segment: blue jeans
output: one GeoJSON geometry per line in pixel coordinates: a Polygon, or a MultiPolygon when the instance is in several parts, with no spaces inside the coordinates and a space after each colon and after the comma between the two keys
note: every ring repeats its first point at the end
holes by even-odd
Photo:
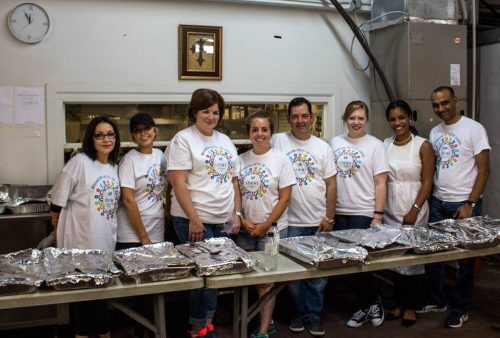
{"type": "MultiPolygon", "coordinates": [[[[201,288],[190,292],[189,315],[189,323],[194,326],[199,327],[205,327],[208,320],[213,318],[215,312],[217,301],[217,289],[201,288]]],[[[185,243],[189,241],[189,220],[181,217],[172,217],[174,229],[181,244],[185,243]]],[[[204,232],[203,239],[207,239],[217,237],[223,237],[224,224],[204,224],[206,230],[204,232]]]]}
{"type": "MultiPolygon", "coordinates": [[[[236,236],[235,243],[241,248],[248,252],[255,251],[264,251],[266,239],[267,235],[257,239],[251,236],[250,234],[243,230],[241,230],[236,236]]],[[[279,238],[287,238],[287,228],[285,228],[279,231],[279,238]]],[[[273,226],[277,226],[274,223],[273,226]]]]}
{"type": "MultiPolygon", "coordinates": [[[[294,308],[295,315],[303,317],[305,319],[315,316],[320,316],[323,309],[324,299],[324,290],[328,281],[328,277],[323,278],[316,278],[296,281],[289,283],[289,290],[294,308]]],[[[317,231],[319,227],[310,227],[288,226],[288,237],[292,237],[314,235],[317,231]]]]}
{"type": "MultiPolygon", "coordinates": [[[[349,276],[348,280],[354,291],[359,304],[360,309],[366,311],[370,306],[379,303],[379,295],[375,285],[374,277],[372,272],[356,273],[349,276]]],[[[353,215],[335,215],[335,219],[334,230],[363,229],[367,229],[371,226],[372,217],[353,215]]]]}
{"type": "MultiPolygon", "coordinates": [[[[474,266],[475,258],[467,258],[458,261],[459,268],[458,275],[453,292],[451,303],[451,309],[464,314],[468,312],[473,291],[474,275],[474,266]]],[[[443,287],[445,274],[445,264],[441,262],[438,263],[426,264],[425,267],[427,278],[428,296],[427,300],[429,304],[434,304],[442,307],[446,305],[446,301],[443,287]]],[[[430,201],[430,213],[429,222],[436,222],[445,219],[454,218],[455,213],[459,207],[463,206],[467,202],[445,202],[431,196],[430,201]]],[[[482,200],[481,199],[476,203],[471,216],[479,216],[482,212],[482,200]]]]}

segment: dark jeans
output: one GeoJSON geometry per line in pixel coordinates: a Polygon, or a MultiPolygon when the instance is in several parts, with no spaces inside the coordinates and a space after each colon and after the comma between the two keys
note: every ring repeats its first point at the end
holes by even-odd
{"type": "MultiPolygon", "coordinates": [[[[357,298],[359,305],[362,310],[367,310],[372,305],[377,303],[379,299],[378,291],[376,291],[373,273],[369,272],[352,274],[349,278],[349,282],[352,286],[357,298]]],[[[371,224],[372,218],[364,216],[335,215],[335,221],[334,230],[363,229],[369,228],[371,224]]]]}
{"type": "MultiPolygon", "coordinates": [[[[189,321],[191,325],[198,327],[202,327],[206,326],[208,320],[213,318],[215,312],[217,301],[217,289],[201,288],[190,292],[189,315],[189,321]]],[[[189,220],[181,217],[173,217],[172,219],[174,228],[180,243],[185,243],[189,241],[189,220]]],[[[224,224],[204,224],[205,228],[203,239],[207,239],[217,237],[223,237],[224,224]]]]}
{"type": "MultiPolygon", "coordinates": [[[[328,277],[323,278],[315,278],[296,281],[289,283],[289,290],[294,308],[294,315],[301,316],[306,319],[315,315],[320,316],[323,309],[324,299],[324,290],[328,281],[328,277]]],[[[314,235],[317,231],[319,227],[306,227],[288,226],[288,237],[292,237],[314,235]]]]}
{"type": "MultiPolygon", "coordinates": [[[[451,309],[463,313],[468,312],[473,291],[474,275],[474,266],[475,258],[467,258],[458,261],[459,268],[458,275],[453,292],[451,303],[451,309]]],[[[445,273],[445,263],[433,263],[431,264],[426,264],[425,268],[427,276],[428,298],[428,303],[437,305],[441,307],[446,305],[446,301],[443,288],[445,273]]],[[[429,222],[436,222],[445,219],[453,218],[458,208],[464,205],[467,201],[459,202],[445,202],[431,196],[430,203],[430,215],[429,222]]],[[[472,216],[479,216],[482,212],[482,199],[477,202],[473,211],[472,216]]]]}

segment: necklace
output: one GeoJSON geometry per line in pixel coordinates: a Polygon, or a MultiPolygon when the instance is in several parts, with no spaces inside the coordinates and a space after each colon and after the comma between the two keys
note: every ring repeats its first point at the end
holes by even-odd
{"type": "Polygon", "coordinates": [[[409,136],[409,137],[402,141],[397,141],[395,137],[393,143],[397,145],[403,144],[409,141],[410,139],[411,141],[412,136],[411,132],[409,136]]]}

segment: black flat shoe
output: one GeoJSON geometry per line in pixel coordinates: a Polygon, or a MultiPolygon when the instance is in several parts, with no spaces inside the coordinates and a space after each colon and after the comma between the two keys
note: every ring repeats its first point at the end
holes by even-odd
{"type": "Polygon", "coordinates": [[[385,320],[391,321],[396,320],[398,320],[402,318],[402,317],[401,313],[400,315],[396,315],[391,312],[386,312],[385,315],[385,320]]]}
{"type": "Polygon", "coordinates": [[[404,319],[404,317],[401,321],[402,326],[406,328],[413,326],[416,322],[416,320],[410,319],[404,319]]]}

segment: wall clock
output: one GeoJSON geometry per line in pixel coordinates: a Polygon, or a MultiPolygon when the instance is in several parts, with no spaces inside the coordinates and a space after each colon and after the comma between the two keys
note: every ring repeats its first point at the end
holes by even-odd
{"type": "Polygon", "coordinates": [[[40,42],[47,34],[50,26],[50,21],[47,12],[39,5],[32,3],[23,3],[18,5],[10,11],[8,18],[8,26],[14,37],[23,42],[32,44],[40,42]]]}

